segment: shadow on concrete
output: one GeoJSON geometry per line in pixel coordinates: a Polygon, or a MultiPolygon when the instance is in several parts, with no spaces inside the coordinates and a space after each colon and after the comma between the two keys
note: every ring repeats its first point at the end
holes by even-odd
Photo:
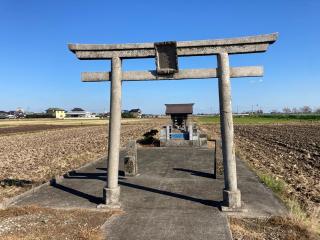
{"type": "Polygon", "coordinates": [[[106,181],[106,173],[86,173],[71,171],[73,172],[70,172],[66,175],[63,177],[66,179],[91,179],[102,180],[106,181]]]}
{"type": "Polygon", "coordinates": [[[222,203],[219,201],[209,200],[201,199],[193,197],[180,194],[172,192],[156,189],[148,187],[130,183],[121,181],[119,181],[119,184],[123,186],[129,187],[137,189],[151,192],[164,195],[181,199],[191,201],[218,208],[220,208],[222,203]]]}
{"type": "Polygon", "coordinates": [[[173,170],[185,172],[191,173],[191,175],[193,175],[203,177],[215,179],[216,178],[215,174],[207,173],[194,170],[187,169],[183,168],[173,168],[173,170]]]}
{"type": "MultiPolygon", "coordinates": [[[[107,173],[106,172],[96,173],[87,173],[72,171],[65,175],[64,174],[64,178],[67,179],[94,179],[99,180],[106,181],[107,177],[107,173]]],[[[119,177],[119,179],[127,179],[123,176],[125,176],[125,172],[120,170],[118,173],[119,177]]],[[[106,168],[97,168],[95,169],[107,171],[106,168]]]]}
{"type": "Polygon", "coordinates": [[[72,188],[67,187],[60,184],[55,181],[52,181],[50,185],[53,187],[66,192],[82,198],[86,199],[91,202],[95,204],[101,204],[103,203],[103,199],[102,198],[91,195],[77,190],[72,188]]]}
{"type": "MultiPolygon", "coordinates": [[[[118,173],[119,176],[125,176],[125,172],[123,170],[119,170],[118,173]]],[[[95,168],[98,170],[102,170],[106,172],[107,172],[107,168],[95,168]]],[[[105,173],[104,173],[105,175],[107,174],[105,173]]]]}
{"type": "MultiPolygon", "coordinates": [[[[118,181],[120,185],[132,188],[150,192],[159,194],[172,197],[203,204],[209,206],[220,208],[221,206],[221,202],[212,200],[201,199],[172,192],[157,189],[139,185],[122,181],[118,181]]],[[[59,189],[75,195],[86,199],[94,203],[98,204],[102,203],[102,199],[82,192],[62,185],[57,183],[54,180],[51,185],[52,186],[59,189]]],[[[84,173],[72,171],[63,178],[70,179],[94,179],[99,180],[106,181],[106,173],[84,173]]],[[[126,180],[126,178],[119,176],[119,180],[126,180]]],[[[100,170],[105,170],[105,168],[96,168],[100,170]]]]}

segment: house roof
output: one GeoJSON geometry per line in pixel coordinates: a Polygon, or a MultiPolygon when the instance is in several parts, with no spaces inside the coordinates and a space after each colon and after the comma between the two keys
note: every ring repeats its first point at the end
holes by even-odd
{"type": "Polygon", "coordinates": [[[77,107],[73,108],[71,111],[75,112],[78,111],[84,111],[82,112],[86,111],[81,108],[77,107]]]}
{"type": "Polygon", "coordinates": [[[184,104],[165,104],[166,106],[166,114],[192,114],[193,112],[193,107],[194,103],[188,103],[184,104]]]}

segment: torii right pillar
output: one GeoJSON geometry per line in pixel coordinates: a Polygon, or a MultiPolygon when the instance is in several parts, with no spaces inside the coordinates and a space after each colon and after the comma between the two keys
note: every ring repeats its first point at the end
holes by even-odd
{"type": "Polygon", "coordinates": [[[229,58],[228,53],[223,52],[217,55],[218,64],[219,90],[220,114],[220,124],[221,130],[222,148],[224,171],[224,177],[225,187],[223,191],[223,209],[228,210],[238,209],[241,208],[241,193],[237,186],[237,180],[236,163],[234,145],[234,137],[233,118],[232,113],[231,94],[230,71],[229,62],[229,58]]]}

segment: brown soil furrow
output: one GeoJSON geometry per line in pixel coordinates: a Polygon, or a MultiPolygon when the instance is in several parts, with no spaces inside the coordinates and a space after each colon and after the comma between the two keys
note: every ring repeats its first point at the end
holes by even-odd
{"type": "MultiPolygon", "coordinates": [[[[48,180],[56,175],[60,175],[72,169],[79,167],[84,164],[106,155],[107,154],[108,134],[108,128],[105,124],[104,126],[92,126],[58,129],[54,130],[20,134],[8,135],[0,135],[0,178],[1,182],[0,191],[0,198],[13,196],[18,192],[23,190],[19,184],[11,186],[6,185],[5,183],[17,183],[25,181],[29,181],[33,184],[24,187],[28,188],[48,180]]],[[[130,140],[141,138],[144,133],[154,128],[158,128],[162,125],[163,121],[144,121],[143,123],[127,124],[123,124],[121,128],[121,137],[120,139],[122,148],[130,140]]]]}
{"type": "MultiPolygon", "coordinates": [[[[259,171],[265,173],[271,174],[283,180],[289,185],[289,189],[286,189],[287,193],[293,198],[297,199],[303,205],[304,205],[309,213],[320,208],[320,156],[319,152],[320,144],[320,124],[285,124],[281,125],[235,125],[235,136],[236,150],[241,153],[242,157],[249,162],[249,164],[259,171]]],[[[219,125],[205,125],[201,128],[207,133],[219,133],[219,125]]]]}

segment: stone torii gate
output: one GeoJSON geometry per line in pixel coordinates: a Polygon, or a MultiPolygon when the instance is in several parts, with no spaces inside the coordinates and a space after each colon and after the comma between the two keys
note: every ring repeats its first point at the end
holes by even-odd
{"type": "Polygon", "coordinates": [[[233,140],[234,136],[231,97],[231,91],[230,78],[243,77],[254,77],[263,76],[263,67],[259,66],[239,67],[229,67],[229,55],[261,52],[265,52],[270,44],[274,43],[279,35],[276,32],[271,34],[225,39],[151,43],[117,44],[69,44],[68,47],[81,60],[111,60],[111,72],[86,72],[82,73],[82,81],[88,82],[111,81],[110,100],[110,114],[108,155],[107,178],[106,186],[103,191],[104,203],[108,206],[119,206],[120,190],[118,183],[119,153],[120,149],[121,104],[122,81],[169,80],[192,79],[218,78],[221,131],[225,187],[223,191],[224,206],[228,209],[235,210],[241,207],[241,194],[237,186],[237,181],[236,164],[233,140]],[[178,70],[178,56],[203,56],[205,55],[217,55],[218,64],[218,68],[202,69],[196,69],[178,70]],[[144,71],[136,71],[122,72],[122,59],[132,59],[133,58],[156,58],[156,70],[144,71]]]}

